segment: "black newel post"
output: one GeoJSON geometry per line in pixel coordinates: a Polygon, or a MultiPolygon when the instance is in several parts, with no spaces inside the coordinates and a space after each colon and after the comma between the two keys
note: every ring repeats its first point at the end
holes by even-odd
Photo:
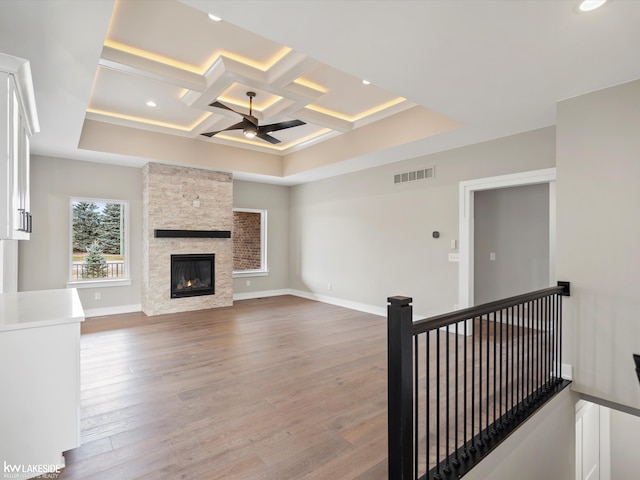
{"type": "Polygon", "coordinates": [[[412,444],[413,426],[412,364],[412,298],[399,296],[388,297],[388,428],[389,480],[408,480],[413,478],[413,448],[412,444]]]}

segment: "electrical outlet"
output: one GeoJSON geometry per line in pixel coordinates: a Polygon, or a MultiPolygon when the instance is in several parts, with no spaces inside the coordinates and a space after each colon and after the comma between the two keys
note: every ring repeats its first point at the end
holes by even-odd
{"type": "Polygon", "coordinates": [[[97,300],[101,300],[101,292],[95,292],[94,295],[94,299],[97,300]]]}
{"type": "Polygon", "coordinates": [[[331,291],[332,289],[332,284],[330,283],[328,283],[327,287],[328,291],[331,291]]]}
{"type": "Polygon", "coordinates": [[[495,252],[490,252],[490,261],[494,261],[496,260],[496,256],[495,252]]]}
{"type": "Polygon", "coordinates": [[[459,262],[459,254],[457,253],[449,253],[448,256],[448,261],[451,262],[459,262]]]}
{"type": "Polygon", "coordinates": [[[250,286],[251,284],[250,280],[246,280],[246,286],[250,286]]]}

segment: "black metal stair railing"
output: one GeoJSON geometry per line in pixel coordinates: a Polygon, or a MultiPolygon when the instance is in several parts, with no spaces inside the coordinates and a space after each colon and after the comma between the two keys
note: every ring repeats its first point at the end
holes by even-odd
{"type": "Polygon", "coordinates": [[[407,297],[390,297],[388,309],[388,394],[389,480],[441,480],[458,478],[467,472],[548,400],[570,383],[562,378],[562,312],[561,297],[569,295],[569,282],[560,282],[558,286],[414,322],[412,318],[412,299],[407,297]]]}

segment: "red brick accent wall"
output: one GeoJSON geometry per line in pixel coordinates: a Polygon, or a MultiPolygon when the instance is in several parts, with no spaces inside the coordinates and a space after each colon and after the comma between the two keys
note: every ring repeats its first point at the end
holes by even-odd
{"type": "Polygon", "coordinates": [[[261,268],[261,213],[233,211],[233,271],[252,270],[257,270],[261,268]]]}

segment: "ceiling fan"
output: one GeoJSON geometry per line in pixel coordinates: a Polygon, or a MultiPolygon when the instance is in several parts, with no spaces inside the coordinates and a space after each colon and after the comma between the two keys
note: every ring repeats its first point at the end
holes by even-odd
{"type": "Polygon", "coordinates": [[[209,106],[228,110],[244,117],[242,121],[222,130],[204,133],[200,134],[209,137],[211,137],[221,132],[232,130],[242,130],[246,138],[252,138],[257,137],[272,144],[277,144],[282,142],[268,133],[298,126],[305,125],[305,122],[298,120],[285,121],[267,125],[260,126],[257,118],[252,115],[252,101],[257,93],[250,91],[245,93],[249,98],[250,104],[248,116],[232,109],[223,104],[218,101],[213,102],[209,106]]]}

